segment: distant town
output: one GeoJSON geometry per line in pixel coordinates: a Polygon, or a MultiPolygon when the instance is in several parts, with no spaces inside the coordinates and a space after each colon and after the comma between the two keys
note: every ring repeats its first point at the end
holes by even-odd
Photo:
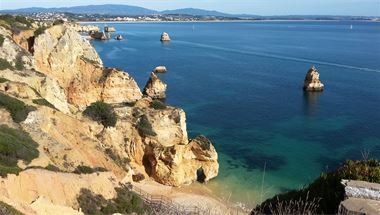
{"type": "MultiPolygon", "coordinates": [[[[51,21],[58,20],[80,22],[185,22],[208,21],[243,21],[276,20],[339,20],[376,21],[380,21],[380,17],[366,17],[338,16],[296,16],[298,15],[290,16],[250,16],[246,15],[236,16],[223,16],[201,15],[173,14],[147,15],[122,15],[124,16],[101,14],[82,14],[62,12],[39,12],[35,13],[21,13],[23,15],[38,21],[51,21]]],[[[5,12],[0,12],[0,14],[5,14],[5,12]]]]}

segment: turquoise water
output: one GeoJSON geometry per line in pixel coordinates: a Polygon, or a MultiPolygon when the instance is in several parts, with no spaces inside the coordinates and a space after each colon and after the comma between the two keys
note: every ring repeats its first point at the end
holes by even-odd
{"type": "Polygon", "coordinates": [[[122,41],[92,42],[107,66],[123,68],[134,77],[142,88],[145,84],[152,69],[158,65],[166,65],[170,71],[162,78],[168,83],[167,102],[172,105],[182,107],[186,112],[190,138],[200,134],[205,134],[212,140],[220,155],[220,173],[217,178],[206,185],[227,199],[252,205],[279,192],[294,188],[302,187],[317,177],[321,171],[333,170],[345,159],[360,159],[362,151],[369,150],[371,158],[380,158],[380,23],[352,22],[250,22],[245,23],[153,23],[115,24],[117,31],[127,39],[122,41]],[[301,88],[306,71],[314,64],[318,68],[326,88],[323,93],[304,93],[301,88]],[[159,37],[162,31],[168,31],[173,39],[169,44],[160,44],[159,37]]]}

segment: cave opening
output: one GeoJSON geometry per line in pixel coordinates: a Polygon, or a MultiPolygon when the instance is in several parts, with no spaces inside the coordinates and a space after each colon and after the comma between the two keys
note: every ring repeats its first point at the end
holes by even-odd
{"type": "Polygon", "coordinates": [[[197,169],[196,175],[197,173],[197,181],[201,183],[204,183],[206,178],[206,174],[205,176],[204,171],[202,167],[198,168],[200,169],[197,169]]]}

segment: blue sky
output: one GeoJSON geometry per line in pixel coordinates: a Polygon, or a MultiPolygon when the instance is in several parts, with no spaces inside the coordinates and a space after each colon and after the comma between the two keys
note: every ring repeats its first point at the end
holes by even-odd
{"type": "Polygon", "coordinates": [[[291,14],[310,15],[357,15],[380,16],[380,0],[112,0],[62,0],[58,1],[52,0],[0,0],[0,9],[11,9],[27,7],[51,7],[72,6],[94,4],[107,4],[105,3],[122,4],[135,5],[157,10],[174,9],[188,7],[216,10],[231,13],[242,13],[262,15],[287,15],[291,14]]]}

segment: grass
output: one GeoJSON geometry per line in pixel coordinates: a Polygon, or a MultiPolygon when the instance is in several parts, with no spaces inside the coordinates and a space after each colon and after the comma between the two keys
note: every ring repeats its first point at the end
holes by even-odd
{"type": "Polygon", "coordinates": [[[121,167],[125,170],[127,170],[126,167],[130,162],[131,161],[127,158],[122,158],[117,154],[110,148],[106,148],[105,150],[105,154],[113,160],[117,165],[121,167]]]}
{"type": "Polygon", "coordinates": [[[16,70],[20,70],[19,71],[24,69],[24,64],[22,60],[22,57],[20,56],[16,58],[15,65],[16,70]]]}
{"type": "Polygon", "coordinates": [[[88,107],[86,109],[83,113],[85,115],[89,117],[93,120],[99,122],[105,126],[106,127],[113,127],[116,125],[117,119],[116,115],[111,105],[99,101],[94,103],[93,103],[88,107]]]}
{"type": "Polygon", "coordinates": [[[4,83],[10,80],[0,77],[0,83],[4,83]]]}
{"type": "Polygon", "coordinates": [[[140,133],[140,134],[150,136],[155,136],[157,135],[153,129],[151,123],[149,121],[147,116],[146,115],[142,115],[139,120],[137,124],[137,128],[140,133]]]}
{"type": "Polygon", "coordinates": [[[73,173],[78,174],[90,174],[98,172],[105,172],[108,170],[102,167],[97,167],[93,168],[88,166],[80,165],[81,166],[77,166],[77,167],[74,171],[73,173]]]}
{"type": "Polygon", "coordinates": [[[119,188],[116,188],[117,196],[115,199],[106,200],[103,196],[94,194],[90,190],[86,189],[82,189],[78,198],[77,199],[80,207],[83,213],[87,215],[105,215],[117,213],[126,214],[145,214],[149,211],[148,207],[138,195],[130,191],[128,187],[123,187],[119,188]]]}
{"type": "Polygon", "coordinates": [[[23,214],[11,206],[1,201],[0,202],[0,214],[5,215],[21,215],[23,214]]]}
{"type": "Polygon", "coordinates": [[[4,42],[5,39],[3,35],[0,35],[0,46],[2,46],[4,42]]]}
{"type": "Polygon", "coordinates": [[[2,93],[0,93],[0,107],[2,107],[8,110],[10,113],[13,120],[18,123],[24,121],[27,117],[29,113],[30,112],[36,110],[36,108],[31,106],[26,105],[25,103],[19,100],[2,93]]]}
{"type": "Polygon", "coordinates": [[[341,182],[342,179],[359,180],[375,183],[380,183],[380,162],[377,160],[355,161],[347,160],[340,168],[333,172],[320,174],[322,175],[308,186],[299,190],[294,190],[280,194],[272,198],[267,200],[259,206],[254,209],[251,214],[257,214],[253,211],[260,211],[266,214],[272,214],[271,209],[287,204],[288,202],[297,200],[306,202],[313,203],[307,200],[320,200],[316,209],[316,214],[336,214],[340,203],[344,198],[344,188],[341,182]]]}
{"type": "Polygon", "coordinates": [[[167,105],[163,102],[159,100],[153,100],[151,104],[150,105],[151,108],[158,110],[165,110],[167,107],[167,105]]]}
{"type": "Polygon", "coordinates": [[[32,102],[35,104],[44,106],[55,109],[55,107],[49,102],[45,99],[34,99],[32,102]]]}
{"type": "Polygon", "coordinates": [[[37,149],[38,145],[29,135],[23,131],[11,128],[5,125],[0,125],[0,176],[5,177],[8,173],[13,174],[17,174],[21,169],[17,165],[17,160],[22,160],[26,163],[28,163],[39,156],[39,152],[37,149]]]}
{"type": "Polygon", "coordinates": [[[0,70],[11,69],[12,71],[13,67],[7,60],[6,60],[2,58],[0,58],[0,70]]]}

